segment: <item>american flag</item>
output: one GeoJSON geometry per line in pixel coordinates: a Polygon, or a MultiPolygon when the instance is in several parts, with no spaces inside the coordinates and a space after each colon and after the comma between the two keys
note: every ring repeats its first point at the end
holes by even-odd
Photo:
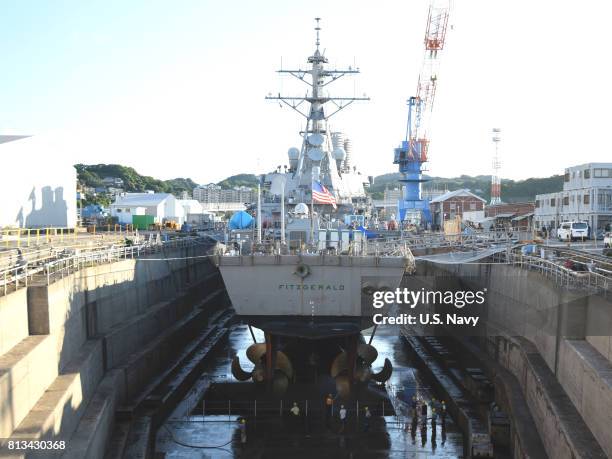
{"type": "Polygon", "coordinates": [[[335,198],[324,185],[317,181],[312,181],[312,192],[313,202],[321,204],[331,204],[335,210],[337,207],[335,198]]]}

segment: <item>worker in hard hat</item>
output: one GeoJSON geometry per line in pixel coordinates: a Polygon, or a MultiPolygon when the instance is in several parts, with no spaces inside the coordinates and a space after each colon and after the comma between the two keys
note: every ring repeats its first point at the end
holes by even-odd
{"type": "Polygon", "coordinates": [[[364,432],[368,432],[370,427],[370,421],[372,416],[371,411],[370,411],[368,406],[364,406],[364,421],[363,430],[364,432]]]}
{"type": "Polygon", "coordinates": [[[325,419],[326,425],[329,425],[330,420],[331,420],[333,408],[333,398],[331,393],[327,394],[324,400],[325,410],[325,419]]]}
{"type": "Polygon", "coordinates": [[[292,408],[290,410],[291,424],[293,429],[297,430],[299,425],[300,411],[300,409],[297,403],[298,402],[293,402],[292,408]]]}
{"type": "Polygon", "coordinates": [[[244,418],[240,418],[239,424],[240,434],[240,438],[241,444],[244,446],[246,444],[247,440],[246,423],[246,419],[244,418]]]}

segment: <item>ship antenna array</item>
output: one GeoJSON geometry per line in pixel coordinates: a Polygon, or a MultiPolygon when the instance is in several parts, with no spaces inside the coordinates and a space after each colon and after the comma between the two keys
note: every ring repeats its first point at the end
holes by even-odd
{"type": "Polygon", "coordinates": [[[323,94],[322,89],[343,76],[360,73],[359,69],[351,67],[347,69],[325,69],[323,65],[329,62],[324,54],[320,52],[320,22],[321,18],[317,17],[315,29],[316,33],[316,49],[313,55],[308,58],[308,63],[312,65],[310,69],[300,69],[286,70],[281,68],[277,73],[282,74],[289,74],[312,88],[310,93],[303,96],[286,96],[279,93],[274,96],[269,93],[265,100],[278,100],[291,108],[307,119],[313,119],[313,116],[319,116],[318,119],[326,121],[340,111],[356,101],[367,101],[371,99],[365,95],[361,97],[333,97],[323,94]],[[335,110],[328,114],[324,114],[322,107],[327,101],[335,105],[335,110]],[[311,105],[310,110],[306,111],[301,108],[305,101],[311,105]],[[311,75],[311,82],[306,79],[307,75],[311,75]]]}

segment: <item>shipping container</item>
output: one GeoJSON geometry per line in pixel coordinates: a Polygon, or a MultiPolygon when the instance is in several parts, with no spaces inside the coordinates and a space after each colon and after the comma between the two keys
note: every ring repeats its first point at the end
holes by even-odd
{"type": "Polygon", "coordinates": [[[132,223],[135,228],[141,230],[147,230],[150,226],[154,224],[154,216],[150,215],[132,215],[132,223]]]}

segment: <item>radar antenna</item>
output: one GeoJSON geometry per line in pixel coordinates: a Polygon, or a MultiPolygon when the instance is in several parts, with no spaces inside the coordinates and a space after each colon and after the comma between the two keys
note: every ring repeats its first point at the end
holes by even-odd
{"type": "Polygon", "coordinates": [[[309,190],[313,180],[319,180],[329,189],[336,193],[340,187],[339,182],[342,178],[342,169],[337,159],[332,156],[332,149],[331,130],[329,124],[330,118],[356,101],[366,101],[370,99],[365,94],[361,97],[335,97],[329,94],[325,87],[342,77],[359,73],[359,69],[354,67],[346,69],[331,69],[325,68],[328,60],[320,49],[321,17],[315,17],[316,49],[307,59],[307,64],[306,68],[282,69],[276,71],[281,74],[288,74],[309,86],[306,94],[293,96],[279,94],[275,95],[269,94],[266,100],[275,100],[290,107],[306,119],[306,125],[301,134],[303,138],[302,146],[293,175],[299,185],[309,190]],[[330,111],[325,110],[330,106],[330,111]]]}

